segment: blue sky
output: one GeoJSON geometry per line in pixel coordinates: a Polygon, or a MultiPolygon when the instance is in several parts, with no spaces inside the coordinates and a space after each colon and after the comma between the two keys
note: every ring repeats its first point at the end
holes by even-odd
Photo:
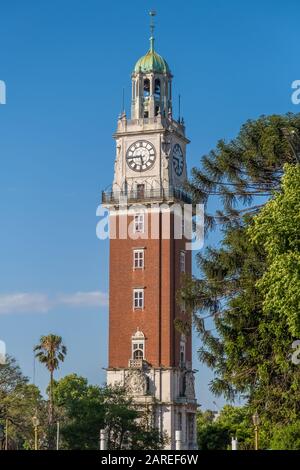
{"type": "MultiPolygon", "coordinates": [[[[114,2],[68,0],[34,1],[1,1],[0,58],[0,79],[5,81],[7,88],[7,105],[0,105],[0,203],[1,225],[0,263],[0,338],[6,342],[8,352],[17,358],[24,372],[33,379],[33,347],[41,335],[53,332],[62,335],[69,351],[66,361],[57,376],[73,372],[87,376],[92,383],[102,383],[107,362],[107,336],[108,244],[96,238],[96,208],[100,200],[101,190],[111,184],[114,158],[114,144],[112,136],[121,107],[123,86],[128,111],[130,99],[130,74],[136,60],[147,51],[149,34],[147,12],[152,8],[157,9],[156,48],[167,60],[174,75],[174,96],[181,94],[182,110],[191,142],[188,153],[188,167],[199,164],[200,156],[212,149],[219,138],[229,139],[235,136],[241,124],[262,114],[298,112],[299,108],[291,103],[291,82],[300,78],[298,53],[300,4],[295,0],[282,2],[264,1],[179,0],[114,2]]],[[[211,373],[197,362],[195,357],[194,365],[198,369],[197,388],[198,398],[203,407],[215,407],[208,389],[211,373]]],[[[40,365],[36,366],[36,383],[44,389],[49,377],[40,365]]],[[[219,237],[213,233],[206,243],[216,243],[219,237]]]]}

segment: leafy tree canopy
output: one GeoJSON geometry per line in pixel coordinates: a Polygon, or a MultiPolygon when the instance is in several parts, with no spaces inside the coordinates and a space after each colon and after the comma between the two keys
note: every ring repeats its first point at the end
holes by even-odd
{"type": "Polygon", "coordinates": [[[276,429],[271,440],[270,445],[271,450],[300,450],[300,420],[296,421],[296,422],[284,427],[280,427],[276,429]]]}
{"type": "Polygon", "coordinates": [[[58,418],[61,422],[62,445],[68,449],[99,449],[99,435],[100,429],[106,429],[108,438],[108,449],[123,449],[129,447],[136,449],[161,449],[165,440],[151,424],[151,417],[144,407],[139,411],[127,390],[122,387],[100,387],[96,385],[89,385],[86,379],[71,373],[54,384],[54,400],[58,414],[58,418]]]}
{"type": "Polygon", "coordinates": [[[282,192],[269,201],[254,220],[254,224],[250,231],[251,240],[262,245],[267,255],[267,269],[257,284],[263,295],[263,310],[266,314],[274,312],[286,321],[290,331],[293,336],[300,338],[300,218],[300,164],[296,165],[285,165],[285,172],[282,183],[282,192]]]}
{"type": "Polygon", "coordinates": [[[36,414],[44,415],[45,409],[45,403],[37,387],[28,383],[28,379],[23,375],[19,366],[14,358],[7,356],[5,364],[0,364],[0,423],[5,431],[8,424],[8,445],[9,449],[21,449],[25,447],[32,447],[34,438],[33,431],[32,417],[36,414]]]}

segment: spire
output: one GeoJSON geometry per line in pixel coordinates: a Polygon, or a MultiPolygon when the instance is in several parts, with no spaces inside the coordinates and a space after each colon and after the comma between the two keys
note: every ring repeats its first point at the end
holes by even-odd
{"type": "Polygon", "coordinates": [[[156,11],[152,10],[149,12],[150,18],[151,16],[150,23],[150,34],[151,32],[150,41],[150,51],[153,52],[154,50],[154,27],[155,29],[154,20],[154,16],[156,16],[156,11]]]}

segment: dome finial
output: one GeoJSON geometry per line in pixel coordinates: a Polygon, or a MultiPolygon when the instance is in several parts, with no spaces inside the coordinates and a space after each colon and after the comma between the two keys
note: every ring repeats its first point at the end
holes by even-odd
{"type": "Polygon", "coordinates": [[[155,29],[154,20],[154,16],[156,16],[156,11],[152,10],[149,12],[150,18],[151,16],[150,25],[150,30],[151,34],[150,41],[150,51],[153,52],[154,50],[154,27],[155,29]]]}

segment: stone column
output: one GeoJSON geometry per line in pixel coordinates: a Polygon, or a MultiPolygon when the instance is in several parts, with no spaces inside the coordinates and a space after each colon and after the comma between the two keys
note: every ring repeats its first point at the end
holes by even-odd
{"type": "Polygon", "coordinates": [[[232,443],[231,441],[232,449],[233,450],[238,450],[238,442],[237,438],[232,437],[232,443]]]}
{"type": "Polygon", "coordinates": [[[175,433],[175,450],[181,450],[183,449],[182,442],[182,431],[180,430],[176,430],[175,433]]]}
{"type": "Polygon", "coordinates": [[[100,429],[100,450],[107,450],[107,435],[106,431],[102,429],[101,431],[100,429]]]}

